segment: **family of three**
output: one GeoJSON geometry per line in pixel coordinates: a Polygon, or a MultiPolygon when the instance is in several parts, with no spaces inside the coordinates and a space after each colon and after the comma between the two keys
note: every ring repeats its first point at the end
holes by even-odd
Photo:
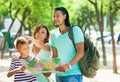
{"type": "Polygon", "coordinates": [[[68,31],[71,25],[69,19],[69,14],[65,7],[56,7],[53,12],[53,22],[56,28],[57,26],[58,28],[59,29],[52,31],[51,35],[47,27],[48,26],[42,25],[37,26],[35,30],[34,29],[33,37],[27,36],[20,38],[22,37],[18,37],[14,42],[16,50],[20,53],[20,56],[17,58],[13,58],[10,66],[9,71],[7,75],[9,77],[15,75],[14,80],[15,78],[15,82],[49,82],[48,77],[52,74],[50,73],[41,73],[36,75],[32,74],[27,74],[23,71],[27,68],[21,64],[20,59],[32,60],[36,60],[36,57],[40,59],[44,59],[46,60],[50,58],[50,57],[59,57],[61,61],[61,65],[55,68],[57,69],[54,70],[59,71],[64,73],[56,73],[55,78],[56,82],[83,82],[83,78],[78,62],[84,55],[84,38],[83,34],[81,30],[78,26],[74,26],[73,29],[75,45],[75,47],[74,46],[68,35],[68,31]],[[28,41],[32,41],[32,45],[31,43],[29,46],[28,41]],[[29,55],[29,53],[32,53],[32,55],[29,55]],[[50,41],[49,39],[50,37],[50,41]],[[74,48],[76,47],[76,49],[74,48]],[[52,53],[52,56],[51,55],[52,53]]]}

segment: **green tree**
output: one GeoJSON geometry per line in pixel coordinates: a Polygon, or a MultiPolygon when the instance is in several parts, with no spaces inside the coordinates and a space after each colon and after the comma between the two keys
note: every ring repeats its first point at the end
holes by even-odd
{"type": "Polygon", "coordinates": [[[87,0],[93,5],[94,5],[96,14],[96,16],[99,28],[101,36],[102,47],[103,55],[103,64],[106,65],[107,65],[106,54],[104,42],[104,39],[103,34],[104,28],[103,23],[104,25],[103,19],[104,15],[103,17],[103,1],[101,1],[101,4],[99,1],[95,0],[96,1],[91,0],[87,0]],[[99,5],[99,3],[100,3],[100,4],[99,5]]]}
{"type": "Polygon", "coordinates": [[[109,6],[110,10],[110,14],[109,18],[110,22],[110,26],[112,38],[112,42],[113,56],[113,72],[116,73],[117,73],[117,69],[116,56],[116,50],[114,38],[114,34],[113,21],[115,15],[118,11],[119,9],[120,11],[120,1],[116,0],[114,0],[110,2],[110,8],[109,6]]]}
{"type": "MultiPolygon", "coordinates": [[[[12,22],[5,37],[4,45],[6,41],[10,30],[11,29],[15,19],[18,19],[21,23],[20,29],[19,30],[16,36],[16,37],[21,35],[22,34],[22,30],[21,29],[25,28],[34,29],[34,26],[39,24],[43,24],[41,23],[48,25],[48,26],[52,26],[51,20],[50,20],[52,17],[52,13],[51,15],[52,10],[54,7],[55,6],[61,3],[61,0],[51,0],[53,1],[47,0],[3,0],[1,3],[1,4],[4,3],[1,7],[0,10],[1,10],[5,7],[6,7],[5,12],[1,14],[5,17],[9,17],[12,18],[12,22]],[[4,13],[8,13],[9,14],[4,14],[4,13]]],[[[5,47],[5,44],[2,51],[2,53],[1,57],[2,59],[4,55],[3,55],[5,47]]]]}

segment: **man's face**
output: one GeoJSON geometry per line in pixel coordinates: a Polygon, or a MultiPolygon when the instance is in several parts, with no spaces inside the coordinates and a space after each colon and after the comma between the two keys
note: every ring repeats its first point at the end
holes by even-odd
{"type": "Polygon", "coordinates": [[[64,14],[59,10],[57,10],[53,12],[53,22],[56,27],[58,27],[64,24],[65,24],[66,14],[64,14]]]}

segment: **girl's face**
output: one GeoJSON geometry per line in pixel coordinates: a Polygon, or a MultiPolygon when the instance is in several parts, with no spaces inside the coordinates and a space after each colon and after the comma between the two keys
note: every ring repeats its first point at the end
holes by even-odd
{"type": "Polygon", "coordinates": [[[47,36],[47,32],[45,28],[40,28],[38,32],[37,32],[35,36],[36,38],[37,39],[43,42],[44,42],[47,36]]]}
{"type": "Polygon", "coordinates": [[[17,51],[21,54],[19,55],[23,58],[25,58],[29,56],[29,44],[27,43],[23,43],[25,44],[19,45],[17,51]]]}
{"type": "Polygon", "coordinates": [[[63,14],[61,11],[57,10],[58,11],[54,11],[53,14],[53,21],[55,26],[58,27],[64,24],[65,23],[66,15],[67,14],[63,14]]]}

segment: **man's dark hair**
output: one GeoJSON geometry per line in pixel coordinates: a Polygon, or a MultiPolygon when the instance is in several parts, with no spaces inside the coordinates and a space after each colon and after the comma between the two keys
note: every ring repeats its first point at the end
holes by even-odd
{"type": "Polygon", "coordinates": [[[69,15],[69,14],[66,8],[62,7],[57,7],[53,10],[56,11],[60,11],[64,14],[62,15],[66,14],[65,24],[66,26],[70,26],[69,15]]]}

